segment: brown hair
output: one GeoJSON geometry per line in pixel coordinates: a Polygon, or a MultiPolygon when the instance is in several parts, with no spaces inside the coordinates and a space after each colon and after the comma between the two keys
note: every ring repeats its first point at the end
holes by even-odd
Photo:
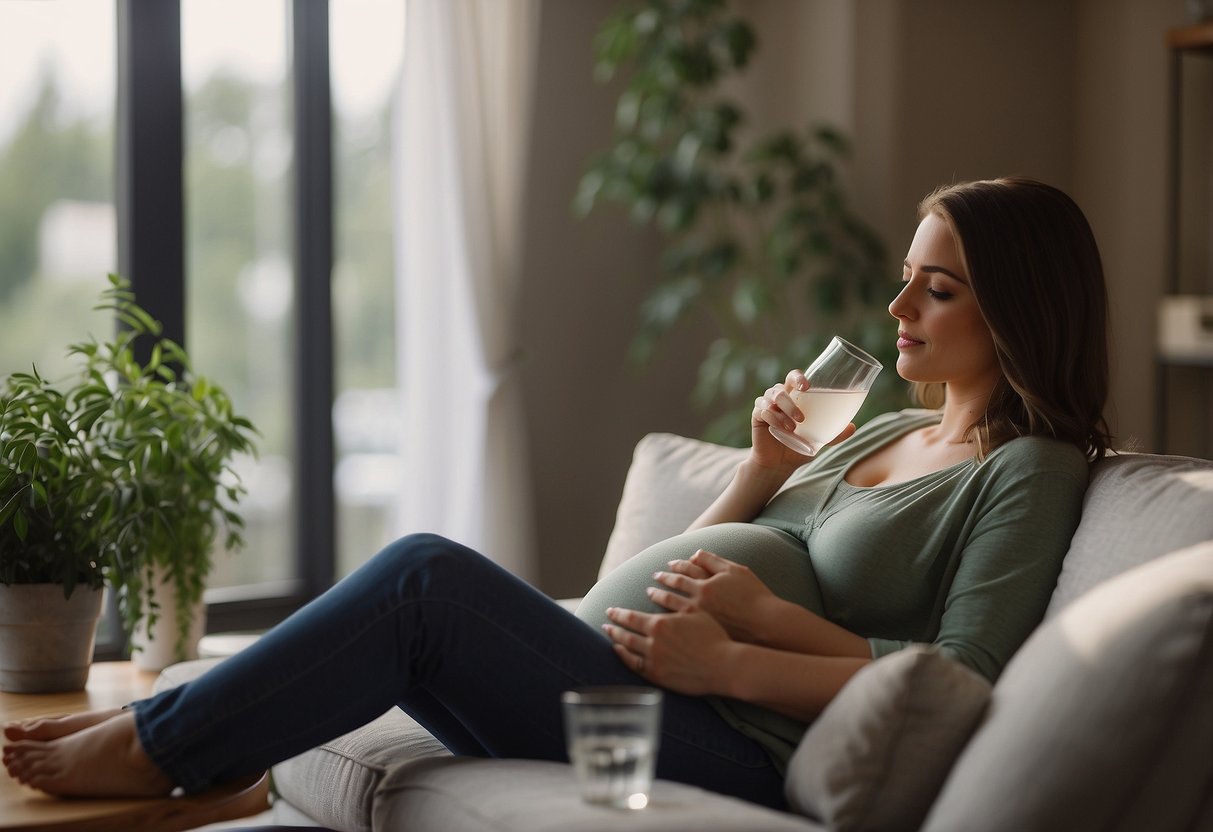
{"type": "MultiPolygon", "coordinates": [[[[1112,442],[1103,415],[1108,390],[1107,297],[1100,255],[1088,222],[1073,200],[1057,188],[1026,178],[1005,178],[943,186],[924,199],[919,207],[920,220],[933,213],[947,223],[956,238],[978,305],[992,334],[1002,374],[983,417],[969,426],[968,435],[976,436],[981,454],[1018,435],[1047,435],[1075,445],[1091,459],[1103,457],[1112,442]]],[[[914,393],[922,404],[936,407],[942,404],[942,384],[915,384],[914,393]]]]}

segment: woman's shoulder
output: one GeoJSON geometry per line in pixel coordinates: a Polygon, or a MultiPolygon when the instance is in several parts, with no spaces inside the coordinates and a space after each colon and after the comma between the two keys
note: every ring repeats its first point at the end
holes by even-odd
{"type": "Polygon", "coordinates": [[[1029,435],[1015,438],[1005,442],[993,450],[987,457],[986,462],[992,469],[1016,473],[1024,477],[1040,474],[1050,474],[1070,477],[1085,487],[1089,474],[1089,465],[1085,454],[1071,443],[1041,435],[1029,435]]]}

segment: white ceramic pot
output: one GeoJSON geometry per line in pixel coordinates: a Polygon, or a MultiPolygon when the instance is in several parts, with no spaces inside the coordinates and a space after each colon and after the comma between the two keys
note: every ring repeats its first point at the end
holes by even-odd
{"type": "Polygon", "coordinates": [[[45,693],[82,690],[86,684],[92,659],[95,637],[102,606],[103,590],[77,585],[69,599],[65,598],[62,584],[15,584],[0,587],[0,691],[19,693],[45,693]]]}
{"type": "Polygon", "coordinates": [[[177,653],[177,604],[173,586],[161,569],[157,566],[155,596],[158,606],[157,619],[149,634],[146,624],[146,618],[140,622],[131,636],[131,660],[139,669],[157,672],[174,663],[198,658],[197,644],[205,633],[206,619],[205,605],[199,602],[191,612],[190,628],[185,641],[183,652],[177,653]]]}

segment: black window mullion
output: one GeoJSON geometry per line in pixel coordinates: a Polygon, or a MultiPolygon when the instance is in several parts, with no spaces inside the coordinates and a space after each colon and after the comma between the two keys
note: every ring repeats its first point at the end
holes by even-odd
{"type": "Polygon", "coordinates": [[[139,304],[164,325],[164,335],[188,347],[185,336],[183,133],[180,14],[180,0],[117,0],[118,57],[116,171],[116,196],[119,270],[131,283],[139,304]]]}
{"type": "Polygon", "coordinates": [[[293,129],[295,142],[294,259],[296,309],[295,346],[295,475],[297,502],[296,528],[300,575],[309,594],[316,594],[331,584],[336,574],[335,541],[334,449],[332,415],[334,397],[331,280],[333,257],[333,182],[328,3],[315,0],[292,0],[293,129]]]}

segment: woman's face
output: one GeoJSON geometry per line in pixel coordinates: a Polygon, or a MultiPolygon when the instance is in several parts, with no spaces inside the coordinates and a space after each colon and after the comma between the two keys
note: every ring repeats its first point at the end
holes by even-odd
{"type": "Polygon", "coordinates": [[[899,322],[897,373],[908,381],[948,383],[951,394],[989,394],[1001,375],[993,340],[971,287],[960,249],[948,224],[936,214],[928,214],[920,223],[903,266],[903,288],[888,309],[899,322]]]}

